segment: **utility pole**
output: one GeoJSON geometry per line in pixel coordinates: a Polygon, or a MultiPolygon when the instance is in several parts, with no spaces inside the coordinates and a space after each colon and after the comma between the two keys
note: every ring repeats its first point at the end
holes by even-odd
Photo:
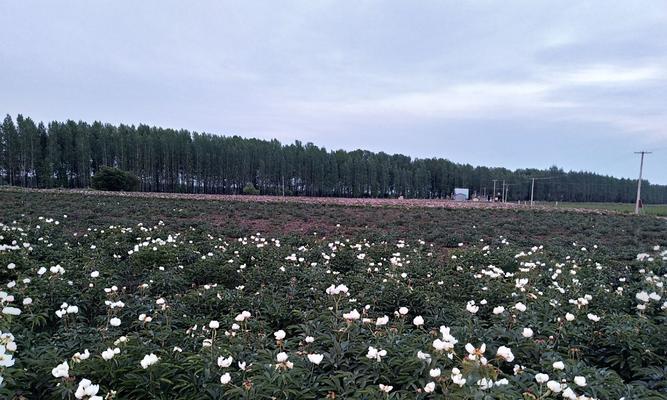
{"type": "Polygon", "coordinates": [[[495,202],[496,198],[496,183],[497,179],[493,179],[493,186],[492,201],[495,202]]]}
{"type": "Polygon", "coordinates": [[[504,202],[505,202],[505,180],[503,180],[502,183],[502,188],[501,201],[504,202]]]}
{"type": "Polygon", "coordinates": [[[638,151],[640,152],[635,152],[635,154],[641,154],[640,163],[640,169],[637,190],[637,194],[635,208],[635,214],[639,214],[640,212],[641,183],[642,179],[643,167],[644,154],[651,154],[651,152],[643,151],[638,151]]]}
{"type": "Polygon", "coordinates": [[[533,206],[534,188],[535,182],[535,178],[532,178],[531,189],[530,205],[531,207],[533,206]]]}

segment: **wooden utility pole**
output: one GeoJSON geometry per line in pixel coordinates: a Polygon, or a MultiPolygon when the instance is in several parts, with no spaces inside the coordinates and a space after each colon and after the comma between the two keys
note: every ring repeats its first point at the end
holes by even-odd
{"type": "Polygon", "coordinates": [[[639,214],[640,213],[641,191],[641,186],[643,169],[643,165],[644,155],[647,154],[651,154],[651,152],[643,151],[638,151],[640,152],[635,152],[635,154],[639,154],[641,155],[640,162],[640,169],[637,190],[637,192],[635,208],[635,214],[639,214]]]}

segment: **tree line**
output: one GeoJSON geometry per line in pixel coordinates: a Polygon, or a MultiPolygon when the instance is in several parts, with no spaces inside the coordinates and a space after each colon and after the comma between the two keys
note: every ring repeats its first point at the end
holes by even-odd
{"type": "MultiPolygon", "coordinates": [[[[471,192],[483,198],[493,197],[493,180],[496,180],[496,195],[500,194],[503,180],[508,186],[507,201],[526,200],[530,197],[530,177],[550,177],[535,182],[534,200],[556,201],[633,202],[636,194],[636,180],[616,178],[589,172],[566,172],[558,168],[512,170],[455,163],[441,158],[419,159],[397,154],[392,155],[382,152],[334,150],[328,151],[311,143],[282,144],[276,140],[249,139],[236,136],[224,136],[140,125],[114,125],[98,122],[54,121],[46,125],[20,115],[14,120],[7,114],[0,128],[0,184],[37,188],[85,188],[90,186],[92,176],[104,166],[113,167],[132,172],[139,178],[141,191],[228,194],[240,194],[249,182],[262,194],[274,195],[360,197],[447,198],[456,187],[469,188],[471,192]]],[[[653,185],[646,181],[642,185],[642,198],[645,203],[667,203],[667,185],[653,185]]]]}

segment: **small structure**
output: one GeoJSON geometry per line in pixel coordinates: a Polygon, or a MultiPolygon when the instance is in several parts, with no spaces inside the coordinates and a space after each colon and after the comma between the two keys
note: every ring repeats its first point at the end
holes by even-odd
{"type": "Polygon", "coordinates": [[[469,197],[469,189],[465,188],[455,188],[454,191],[453,199],[456,201],[467,201],[469,197]]]}

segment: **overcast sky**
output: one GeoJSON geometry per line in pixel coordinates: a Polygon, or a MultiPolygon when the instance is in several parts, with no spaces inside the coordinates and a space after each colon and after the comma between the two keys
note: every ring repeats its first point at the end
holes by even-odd
{"type": "Polygon", "coordinates": [[[653,182],[667,184],[667,1],[564,1],[458,1],[164,1],[0,1],[0,113],[21,114],[43,121],[68,119],[154,125],[223,134],[315,143],[328,149],[365,149],[423,157],[441,157],[464,163],[513,168],[552,166],[636,178],[639,159],[634,150],[655,150],[645,161],[645,176],[653,182]]]}

